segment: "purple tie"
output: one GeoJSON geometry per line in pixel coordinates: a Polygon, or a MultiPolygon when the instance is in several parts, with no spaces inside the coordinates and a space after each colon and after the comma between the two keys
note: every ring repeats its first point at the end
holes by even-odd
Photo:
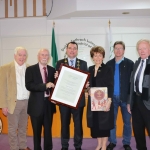
{"type": "MultiPolygon", "coordinates": [[[[44,79],[45,83],[48,83],[48,77],[46,69],[46,67],[43,67],[44,71],[44,79]]],[[[49,89],[47,89],[46,92],[47,95],[49,95],[49,89]]]]}

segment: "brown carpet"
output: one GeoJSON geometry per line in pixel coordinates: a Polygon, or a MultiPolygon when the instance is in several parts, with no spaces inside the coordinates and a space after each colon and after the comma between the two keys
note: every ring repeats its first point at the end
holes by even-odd
{"type": "MultiPolygon", "coordinates": [[[[83,141],[82,150],[94,150],[97,144],[97,140],[95,139],[90,138],[87,138],[83,139],[83,141]]],[[[0,150],[10,150],[9,148],[8,139],[8,135],[6,134],[1,134],[0,137],[0,150]]],[[[61,143],[60,138],[53,138],[53,150],[61,150],[61,143]]],[[[118,138],[117,141],[118,142],[116,148],[115,146],[114,150],[124,150],[124,149],[122,145],[122,138],[118,138]]],[[[28,147],[29,147],[33,150],[33,137],[27,137],[27,143],[28,147]]],[[[132,150],[136,150],[135,141],[134,137],[132,137],[131,142],[131,144],[132,150]]],[[[73,143],[73,139],[70,139],[69,145],[69,150],[74,150],[73,143]]],[[[150,150],[150,140],[148,136],[147,139],[147,149],[150,150]]],[[[42,139],[42,144],[43,142],[43,137],[42,139]]]]}

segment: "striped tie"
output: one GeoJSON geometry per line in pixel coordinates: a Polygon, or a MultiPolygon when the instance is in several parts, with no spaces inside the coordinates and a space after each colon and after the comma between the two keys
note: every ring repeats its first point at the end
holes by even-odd
{"type": "Polygon", "coordinates": [[[144,60],[142,60],[141,65],[137,74],[135,82],[136,92],[139,92],[140,94],[139,89],[139,84],[140,76],[142,71],[144,60]]]}
{"type": "Polygon", "coordinates": [[[74,60],[70,60],[71,64],[71,65],[69,66],[74,67],[74,60]]]}

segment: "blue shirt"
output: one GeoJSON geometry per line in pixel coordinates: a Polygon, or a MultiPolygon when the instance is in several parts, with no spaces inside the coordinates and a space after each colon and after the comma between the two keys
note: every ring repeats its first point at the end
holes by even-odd
{"type": "Polygon", "coordinates": [[[70,67],[72,65],[70,60],[73,60],[73,65],[75,68],[76,61],[76,57],[73,59],[68,58],[68,62],[70,67]]]}
{"type": "Polygon", "coordinates": [[[120,77],[119,64],[124,60],[124,56],[121,60],[115,63],[115,67],[114,80],[114,95],[119,96],[120,94],[120,77]]]}

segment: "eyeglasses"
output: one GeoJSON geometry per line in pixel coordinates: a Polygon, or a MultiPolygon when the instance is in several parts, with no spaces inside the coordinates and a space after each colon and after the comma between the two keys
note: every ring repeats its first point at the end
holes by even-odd
{"type": "Polygon", "coordinates": [[[116,50],[125,50],[122,48],[113,48],[116,50]]]}

